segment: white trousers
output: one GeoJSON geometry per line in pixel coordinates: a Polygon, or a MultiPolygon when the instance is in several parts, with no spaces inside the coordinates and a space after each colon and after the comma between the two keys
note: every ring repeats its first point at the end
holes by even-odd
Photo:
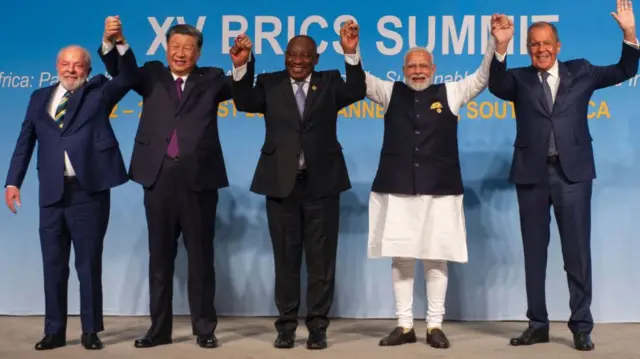
{"type": "MultiPolygon", "coordinates": [[[[427,328],[441,328],[445,311],[445,303],[448,281],[448,270],[446,261],[426,260],[422,260],[425,274],[427,303],[426,316],[427,328]]],[[[404,258],[394,257],[392,260],[392,276],[396,306],[396,313],[398,320],[398,326],[409,329],[413,327],[413,292],[414,284],[416,259],[412,258],[404,258]]]]}

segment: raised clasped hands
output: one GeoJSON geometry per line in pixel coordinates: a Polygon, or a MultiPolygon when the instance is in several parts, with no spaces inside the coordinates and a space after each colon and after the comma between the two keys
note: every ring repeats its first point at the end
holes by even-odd
{"type": "Polygon", "coordinates": [[[503,14],[493,14],[491,18],[491,34],[495,39],[497,44],[508,44],[511,40],[513,36],[514,32],[514,27],[513,23],[509,17],[503,14]]]}
{"type": "Polygon", "coordinates": [[[113,40],[122,38],[122,24],[118,15],[114,16],[110,16],[105,19],[105,26],[104,31],[103,38],[105,42],[112,42],[113,40]]]}
{"type": "Polygon", "coordinates": [[[235,67],[239,67],[244,65],[248,62],[252,47],[252,42],[250,38],[245,34],[241,34],[234,39],[234,44],[230,50],[230,55],[232,60],[235,67]]]}
{"type": "Polygon", "coordinates": [[[342,49],[345,54],[355,54],[359,39],[359,25],[353,20],[347,20],[342,26],[340,31],[341,43],[342,49]]]}

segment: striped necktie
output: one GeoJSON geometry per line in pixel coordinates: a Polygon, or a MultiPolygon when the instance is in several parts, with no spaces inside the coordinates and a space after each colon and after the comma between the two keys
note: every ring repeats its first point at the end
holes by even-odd
{"type": "Polygon", "coordinates": [[[68,101],[71,94],[71,92],[67,91],[62,98],[59,103],[56,109],[54,120],[58,125],[61,129],[63,126],[63,121],[62,121],[66,112],[68,101]]]}

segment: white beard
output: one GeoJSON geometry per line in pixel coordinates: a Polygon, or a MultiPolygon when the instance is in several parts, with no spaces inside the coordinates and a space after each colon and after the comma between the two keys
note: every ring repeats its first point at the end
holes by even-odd
{"type": "Polygon", "coordinates": [[[413,80],[409,78],[405,78],[405,84],[410,88],[415,91],[420,91],[424,90],[429,87],[432,83],[432,78],[428,77],[425,82],[419,84],[414,82],[413,80]]]}
{"type": "Polygon", "coordinates": [[[85,76],[75,79],[71,84],[67,84],[61,81],[62,85],[66,90],[70,91],[74,91],[81,87],[87,80],[87,76],[85,76]]]}

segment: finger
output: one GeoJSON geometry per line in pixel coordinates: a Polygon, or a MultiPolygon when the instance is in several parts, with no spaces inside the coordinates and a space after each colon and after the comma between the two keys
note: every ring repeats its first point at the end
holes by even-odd
{"type": "Polygon", "coordinates": [[[6,203],[9,209],[14,213],[16,213],[16,209],[14,204],[13,199],[12,197],[8,197],[7,199],[6,197],[6,203]]]}

